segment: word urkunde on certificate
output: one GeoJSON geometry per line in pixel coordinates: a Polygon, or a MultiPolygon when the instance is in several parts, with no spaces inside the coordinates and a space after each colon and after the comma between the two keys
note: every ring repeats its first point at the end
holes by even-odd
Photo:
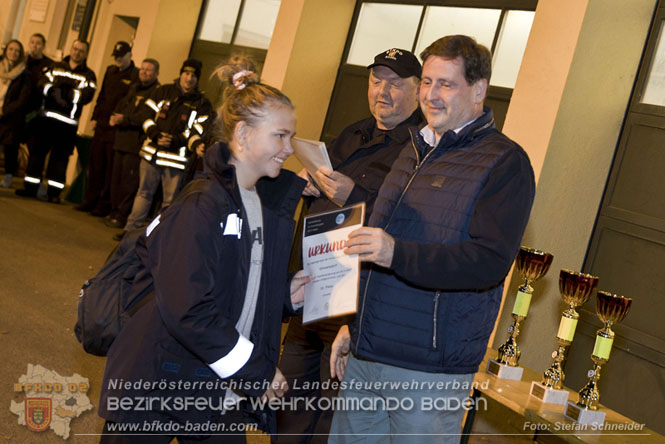
{"type": "Polygon", "coordinates": [[[320,319],[338,316],[356,312],[360,265],[358,255],[345,255],[343,251],[349,234],[363,225],[365,206],[364,202],[355,205],[327,212],[310,215],[304,218],[303,240],[302,246],[304,274],[313,276],[314,280],[306,285],[303,312],[303,324],[320,319]]]}

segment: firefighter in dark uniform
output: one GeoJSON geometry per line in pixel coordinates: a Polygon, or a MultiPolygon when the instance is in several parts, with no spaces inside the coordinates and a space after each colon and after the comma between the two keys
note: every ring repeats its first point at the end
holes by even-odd
{"type": "Polygon", "coordinates": [[[46,71],[42,79],[44,100],[36,126],[35,140],[26,171],[23,189],[16,190],[17,195],[27,197],[36,197],[42,175],[46,155],[50,152],[49,164],[46,172],[48,201],[52,203],[60,203],[60,194],[65,185],[66,170],[69,156],[73,151],[75,139],[82,107],[92,100],[96,87],[96,77],[94,72],[88,68],[86,61],[89,45],[86,41],[76,40],[72,45],[69,55],[46,71]]]}
{"type": "Polygon", "coordinates": [[[53,65],[54,61],[43,53],[45,45],[45,38],[41,33],[31,35],[28,46],[28,54],[26,62],[26,69],[29,73],[32,86],[31,95],[27,111],[28,115],[26,119],[30,121],[37,116],[43,101],[43,96],[39,87],[42,82],[43,73],[53,65]]]}
{"type": "Polygon", "coordinates": [[[147,98],[155,92],[160,85],[158,80],[159,64],[155,59],[146,59],[142,62],[139,74],[139,81],[132,86],[128,94],[119,102],[110,118],[110,126],[116,129],[114,145],[113,168],[111,179],[111,215],[105,222],[108,227],[123,228],[130,213],[139,182],[139,166],[140,162],[139,151],[145,138],[143,130],[140,110],[147,98]]]}
{"type": "Polygon", "coordinates": [[[127,95],[131,86],[138,80],[138,69],[132,60],[131,46],[126,41],[119,41],[115,44],[112,54],[116,63],[109,66],[106,71],[91,119],[95,124],[95,133],[91,143],[91,154],[88,172],[87,186],[83,204],[75,208],[81,211],[90,211],[93,216],[105,216],[109,214],[111,209],[110,196],[110,189],[113,160],[113,148],[116,129],[110,125],[110,118],[118,102],[127,95]]]}
{"type": "Polygon", "coordinates": [[[195,59],[187,59],[182,65],[179,77],[171,84],[161,86],[145,103],[142,109],[143,129],[147,136],[139,153],[141,158],[140,167],[140,182],[139,189],[134,201],[131,213],[124,228],[125,232],[141,227],[147,218],[155,193],[161,181],[163,197],[162,208],[167,207],[177,192],[189,160],[203,142],[202,136],[204,131],[211,123],[213,110],[210,101],[197,89],[203,63],[195,59]]]}

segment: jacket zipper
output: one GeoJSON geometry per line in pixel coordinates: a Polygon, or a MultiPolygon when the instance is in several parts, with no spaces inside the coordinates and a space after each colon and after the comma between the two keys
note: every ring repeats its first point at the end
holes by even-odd
{"type": "Polygon", "coordinates": [[[433,323],[433,330],[432,345],[435,350],[437,347],[437,319],[438,307],[439,303],[440,291],[437,290],[437,291],[434,297],[433,323]]]}
{"type": "MultiPolygon", "coordinates": [[[[410,132],[411,144],[416,156],[416,166],[413,172],[395,205],[383,230],[387,230],[397,209],[403,198],[421,167],[426,161],[431,154],[435,151],[435,147],[430,149],[421,161],[420,156],[412,134],[410,132]]],[[[372,269],[371,268],[368,274],[363,292],[363,301],[360,313],[360,318],[358,328],[357,340],[355,346],[355,350],[357,351],[361,335],[364,316],[364,311],[367,293],[368,288],[372,273],[372,269]]],[[[437,300],[438,298],[438,291],[437,293],[437,300]]]]}

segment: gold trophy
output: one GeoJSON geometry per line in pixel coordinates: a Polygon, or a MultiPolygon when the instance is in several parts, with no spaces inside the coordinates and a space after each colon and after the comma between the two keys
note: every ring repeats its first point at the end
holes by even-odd
{"type": "Polygon", "coordinates": [[[558,349],[552,353],[553,363],[545,372],[541,384],[533,380],[530,394],[546,403],[566,405],[569,391],[563,389],[563,383],[565,376],[562,366],[566,356],[566,349],[572,344],[579,316],[575,309],[585,304],[592,295],[598,285],[598,277],[563,269],[560,272],[559,287],[562,298],[569,306],[568,310],[563,312],[556,338],[558,349]]]}
{"type": "Polygon", "coordinates": [[[599,425],[604,423],[605,413],[598,410],[600,394],[598,388],[601,366],[608,362],[615,334],[612,330],[612,326],[621,322],[628,313],[631,305],[632,299],[606,292],[598,291],[596,307],[598,317],[605,324],[604,328],[597,331],[595,344],[591,357],[595,367],[587,373],[589,381],[579,392],[579,399],[577,403],[569,402],[565,412],[565,416],[581,424],[594,424],[599,425]]]}
{"type": "Polygon", "coordinates": [[[519,333],[519,325],[527,316],[533,290],[530,284],[543,277],[548,271],[553,259],[552,254],[522,246],[516,260],[516,266],[524,280],[524,284],[519,287],[512,311],[513,323],[508,329],[510,335],[506,342],[498,348],[498,359],[488,361],[487,372],[501,378],[515,380],[521,380],[523,368],[517,366],[521,354],[516,339],[519,333]]]}

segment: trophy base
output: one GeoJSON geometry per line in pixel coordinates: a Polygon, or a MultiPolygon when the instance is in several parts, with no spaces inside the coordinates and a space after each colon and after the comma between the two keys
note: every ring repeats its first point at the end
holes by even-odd
{"type": "Polygon", "coordinates": [[[489,360],[487,367],[487,373],[497,376],[498,378],[505,379],[520,381],[522,377],[523,372],[523,368],[518,366],[517,367],[513,367],[500,363],[495,360],[489,360]]]}
{"type": "Polygon", "coordinates": [[[531,386],[530,395],[540,400],[545,403],[551,404],[566,405],[568,398],[569,392],[566,390],[559,390],[555,389],[545,386],[541,383],[533,381],[531,386]]]}
{"type": "Polygon", "coordinates": [[[568,402],[564,415],[568,418],[580,424],[600,426],[604,424],[605,416],[605,412],[598,410],[595,411],[583,408],[572,402],[568,402]]]}

